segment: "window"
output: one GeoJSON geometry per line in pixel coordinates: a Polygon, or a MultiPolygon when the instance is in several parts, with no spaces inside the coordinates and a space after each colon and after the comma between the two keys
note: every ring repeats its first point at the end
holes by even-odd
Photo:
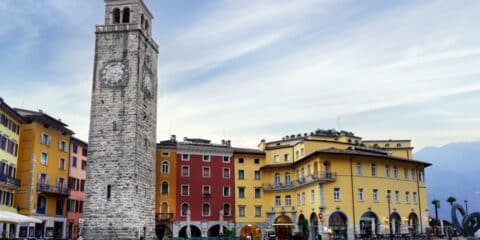
{"type": "Polygon", "coordinates": [[[48,146],[50,146],[51,142],[51,137],[45,133],[41,133],[41,144],[48,146]]]}
{"type": "Polygon", "coordinates": [[[285,184],[286,186],[290,186],[291,184],[291,177],[289,172],[285,173],[285,184]]]}
{"type": "Polygon", "coordinates": [[[189,196],[189,185],[181,185],[181,196],[189,196]]]}
{"type": "Polygon", "coordinates": [[[208,185],[204,185],[202,190],[202,194],[205,195],[210,195],[211,193],[211,187],[208,185]]]}
{"type": "Polygon", "coordinates": [[[376,164],[372,164],[371,167],[371,172],[372,176],[376,176],[377,174],[376,168],[376,164]]]}
{"type": "Polygon", "coordinates": [[[296,199],[296,204],[297,206],[300,205],[301,201],[300,203],[301,200],[300,199],[300,194],[297,194],[296,199]]]}
{"type": "Polygon", "coordinates": [[[168,182],[164,181],[166,182],[162,182],[161,189],[161,194],[164,195],[168,195],[169,189],[169,187],[168,182]]]}
{"type": "Polygon", "coordinates": [[[410,194],[411,193],[407,192],[406,191],[405,196],[406,203],[409,203],[410,201],[410,194]]]}
{"type": "Polygon", "coordinates": [[[414,169],[411,170],[412,180],[416,181],[416,170],[414,169]]]}
{"type": "Polygon", "coordinates": [[[388,144],[385,144],[385,148],[390,148],[390,144],[386,143],[388,144]]]}
{"type": "Polygon", "coordinates": [[[279,173],[275,173],[274,184],[276,187],[280,186],[280,174],[279,173]]]}
{"type": "Polygon", "coordinates": [[[280,156],[278,155],[274,155],[274,163],[279,163],[280,161],[280,156]]]}
{"type": "Polygon", "coordinates": [[[67,149],[67,145],[65,141],[60,140],[59,143],[59,150],[64,151],[62,152],[66,152],[68,151],[67,149]]]}
{"type": "Polygon", "coordinates": [[[302,148],[301,147],[300,152],[301,157],[305,156],[304,155],[304,149],[302,148]]]}
{"type": "Polygon", "coordinates": [[[111,200],[111,185],[107,185],[107,201],[111,200]]]}
{"type": "Polygon", "coordinates": [[[189,154],[182,154],[182,161],[189,161],[190,157],[189,154]]]}
{"type": "Polygon", "coordinates": [[[72,157],[72,167],[77,167],[77,157],[73,156],[75,157],[72,157]]]}
{"type": "Polygon", "coordinates": [[[260,162],[260,160],[258,159],[254,159],[254,164],[259,164],[260,162]]]}
{"type": "Polygon", "coordinates": [[[87,156],[88,150],[88,149],[84,147],[82,150],[82,156],[87,156]]]}
{"type": "Polygon", "coordinates": [[[261,217],[261,211],[262,213],[261,208],[263,207],[259,206],[255,206],[255,217],[261,217]]]}
{"type": "Polygon", "coordinates": [[[275,206],[281,206],[281,196],[275,196],[275,206]]]}
{"type": "Polygon", "coordinates": [[[46,213],[47,199],[45,196],[41,195],[40,194],[37,198],[37,209],[36,207],[37,213],[41,214],[45,214],[46,213]]]}
{"type": "Polygon", "coordinates": [[[238,213],[240,217],[245,217],[245,206],[238,206],[238,213]]]}
{"type": "Polygon", "coordinates": [[[284,154],[284,158],[285,162],[288,162],[289,160],[289,154],[284,154]]]}
{"type": "Polygon", "coordinates": [[[358,191],[358,200],[360,201],[364,201],[364,190],[363,188],[359,188],[358,191]]]}
{"type": "Polygon", "coordinates": [[[396,147],[399,148],[401,148],[403,146],[399,143],[397,143],[396,147]]]}
{"type": "Polygon", "coordinates": [[[396,192],[395,190],[395,195],[396,203],[400,203],[400,194],[398,190],[396,192]]]}
{"type": "Polygon", "coordinates": [[[123,14],[122,23],[129,23],[130,21],[130,9],[128,8],[124,8],[123,10],[123,14]]]}
{"type": "Polygon", "coordinates": [[[357,162],[356,168],[357,170],[357,175],[360,176],[362,175],[362,167],[360,162],[357,162]]]}
{"type": "Polygon", "coordinates": [[[170,155],[170,152],[166,151],[162,151],[161,155],[167,157],[170,155]]]}
{"type": "Polygon", "coordinates": [[[78,145],[74,144],[73,143],[72,148],[73,153],[77,153],[78,151],[78,145]]]}
{"type": "Polygon", "coordinates": [[[182,166],[181,176],[187,177],[190,176],[190,167],[188,166],[182,166]]]}
{"type": "Polygon", "coordinates": [[[168,174],[169,172],[169,162],[165,160],[162,163],[161,169],[161,173],[164,174],[168,174]]]}
{"type": "Polygon", "coordinates": [[[224,186],[223,189],[223,196],[225,197],[229,197],[230,195],[230,187],[226,186],[224,186]]]}
{"type": "Polygon", "coordinates": [[[48,154],[46,152],[42,152],[41,155],[41,164],[43,165],[47,165],[48,161],[48,154]]]}
{"type": "Polygon", "coordinates": [[[64,210],[64,199],[57,199],[56,202],[56,215],[63,215],[64,213],[63,208],[64,210]]]}
{"type": "Polygon", "coordinates": [[[230,168],[223,168],[223,178],[227,178],[226,179],[230,178],[230,168]]]}
{"type": "Polygon", "coordinates": [[[239,196],[237,197],[241,198],[245,198],[245,187],[239,187],[238,190],[238,194],[239,196]]]}
{"type": "Polygon", "coordinates": [[[408,180],[409,179],[409,175],[408,168],[404,168],[404,179],[408,180]]]}
{"type": "Polygon", "coordinates": [[[240,170],[238,170],[238,179],[243,180],[244,178],[244,170],[242,169],[240,170]]]}
{"type": "Polygon", "coordinates": [[[373,200],[374,202],[378,202],[379,197],[378,194],[378,189],[373,189],[373,200]]]}
{"type": "Polygon", "coordinates": [[[413,192],[413,201],[416,205],[418,203],[417,192],[413,192]]]}
{"type": "Polygon", "coordinates": [[[387,201],[391,203],[391,190],[387,190],[387,201]]]}
{"type": "Polygon", "coordinates": [[[335,201],[340,201],[340,188],[334,188],[333,196],[335,201]]]}
{"type": "Polygon", "coordinates": [[[305,192],[302,192],[301,197],[301,201],[304,206],[305,203],[305,192]]]}
{"type": "Polygon", "coordinates": [[[398,178],[398,170],[397,166],[394,166],[394,178],[398,178]]]}
{"type": "Polygon", "coordinates": [[[256,180],[260,180],[261,176],[260,175],[260,171],[259,170],[255,170],[254,173],[254,179],[256,180]]]}
{"type": "Polygon", "coordinates": [[[65,168],[65,159],[61,158],[59,162],[59,169],[60,169],[64,170],[65,168]]]}
{"type": "Polygon", "coordinates": [[[211,156],[209,155],[203,155],[203,161],[206,162],[210,162],[211,156]]]}
{"type": "Polygon", "coordinates": [[[210,204],[206,203],[204,203],[202,209],[202,216],[210,216],[210,204]]]}
{"type": "Polygon", "coordinates": [[[211,174],[210,167],[203,167],[202,176],[205,178],[210,178],[211,174]]]}
{"type": "Polygon", "coordinates": [[[115,24],[120,23],[120,9],[116,8],[113,11],[113,23],[115,24]]]}
{"type": "Polygon", "coordinates": [[[239,163],[243,164],[244,162],[244,158],[239,158],[238,161],[239,163]]]}
{"type": "Polygon", "coordinates": [[[389,165],[386,165],[386,177],[390,177],[390,169],[389,165]]]}
{"type": "Polygon", "coordinates": [[[86,161],[84,160],[82,160],[82,164],[81,169],[84,170],[86,169],[86,161]]]}
{"type": "Polygon", "coordinates": [[[291,204],[291,195],[286,195],[285,198],[285,205],[287,206],[291,206],[292,202],[291,204]]]}
{"type": "Polygon", "coordinates": [[[311,192],[311,203],[315,203],[315,190],[312,189],[311,192]]]}
{"type": "Polygon", "coordinates": [[[229,163],[230,161],[230,157],[228,156],[224,156],[223,159],[224,164],[225,163],[229,163]]]}
{"type": "Polygon", "coordinates": [[[256,199],[261,198],[261,189],[259,188],[255,188],[254,191],[254,195],[256,199]]]}
{"type": "Polygon", "coordinates": [[[295,153],[296,157],[295,155],[295,159],[298,159],[299,157],[299,153],[298,149],[295,153]]]}
{"type": "Polygon", "coordinates": [[[181,216],[187,216],[189,208],[189,205],[187,203],[183,203],[181,206],[181,216]]]}
{"type": "Polygon", "coordinates": [[[225,203],[223,207],[224,212],[224,216],[229,216],[231,215],[230,206],[228,203],[225,203]]]}

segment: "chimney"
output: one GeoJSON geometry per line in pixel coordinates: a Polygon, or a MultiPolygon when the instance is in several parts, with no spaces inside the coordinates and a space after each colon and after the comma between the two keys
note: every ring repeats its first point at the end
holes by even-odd
{"type": "Polygon", "coordinates": [[[176,135],[171,135],[170,141],[172,142],[176,142],[176,135]]]}

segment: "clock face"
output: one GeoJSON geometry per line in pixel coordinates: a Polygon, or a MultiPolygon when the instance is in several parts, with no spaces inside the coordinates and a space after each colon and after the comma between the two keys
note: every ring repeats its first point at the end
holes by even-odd
{"type": "Polygon", "coordinates": [[[122,62],[117,62],[112,62],[107,64],[104,68],[102,72],[102,78],[104,83],[111,86],[116,86],[123,85],[126,81],[128,78],[128,70],[127,65],[122,62]]]}

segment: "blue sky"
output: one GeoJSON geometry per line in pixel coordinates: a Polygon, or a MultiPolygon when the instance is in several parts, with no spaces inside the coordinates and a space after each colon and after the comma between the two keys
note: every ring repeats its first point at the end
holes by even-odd
{"type": "MultiPolygon", "coordinates": [[[[230,138],[235,145],[253,147],[262,139],[273,140],[288,134],[308,132],[318,128],[340,128],[352,131],[365,138],[411,138],[417,149],[427,146],[439,146],[450,142],[480,140],[480,55],[478,23],[480,1],[325,1],[318,0],[276,1],[185,1],[144,0],[155,16],[153,32],[160,49],[159,62],[158,139],[166,139],[172,132],[178,136],[203,137],[219,142],[223,138],[230,138]]],[[[80,138],[87,140],[93,62],[94,26],[103,22],[103,0],[0,0],[0,95],[12,106],[43,110],[66,121],[80,138]]]]}

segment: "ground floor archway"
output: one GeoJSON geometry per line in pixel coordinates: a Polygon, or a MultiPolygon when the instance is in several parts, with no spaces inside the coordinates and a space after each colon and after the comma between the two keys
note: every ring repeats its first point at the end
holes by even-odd
{"type": "Polygon", "coordinates": [[[401,219],[400,215],[396,212],[392,212],[390,216],[390,221],[389,225],[390,229],[390,233],[396,234],[400,234],[401,232],[401,219]]]}
{"type": "Polygon", "coordinates": [[[170,238],[173,236],[172,232],[169,226],[165,224],[158,224],[155,229],[156,233],[158,239],[162,239],[162,237],[166,235],[167,236],[170,238]]]}
{"type": "MultiPolygon", "coordinates": [[[[200,229],[196,226],[194,225],[190,225],[191,238],[192,237],[201,237],[201,233],[200,229]]],[[[181,228],[178,235],[181,237],[186,238],[187,236],[187,226],[185,226],[181,228]]]]}
{"type": "Polygon", "coordinates": [[[409,214],[408,220],[409,228],[411,228],[413,233],[416,234],[418,233],[419,225],[419,220],[417,215],[413,212],[409,214]]]}
{"type": "Polygon", "coordinates": [[[244,238],[242,239],[247,239],[248,236],[250,236],[252,240],[262,240],[262,233],[260,227],[256,226],[258,225],[250,224],[246,224],[248,225],[243,226],[240,231],[240,237],[244,238]]]}
{"type": "Polygon", "coordinates": [[[319,229],[318,222],[318,218],[316,213],[314,211],[310,216],[310,239],[317,239],[318,237],[318,227],[319,229]]]}
{"type": "Polygon", "coordinates": [[[342,240],[347,239],[347,233],[348,219],[346,215],[344,213],[340,211],[336,211],[331,214],[329,218],[329,228],[331,229],[332,233],[332,239],[337,240],[342,240]]]}
{"type": "Polygon", "coordinates": [[[359,226],[360,226],[360,234],[367,237],[378,234],[379,232],[379,219],[377,215],[373,212],[372,211],[368,211],[361,215],[359,226]]]}
{"type": "Polygon", "coordinates": [[[213,237],[224,236],[226,231],[227,231],[227,227],[223,225],[222,233],[220,230],[220,226],[218,223],[217,225],[213,225],[213,226],[209,228],[208,233],[207,232],[208,237],[213,237]]]}
{"type": "Polygon", "coordinates": [[[276,218],[274,226],[275,226],[275,232],[278,240],[288,240],[291,238],[292,234],[292,226],[293,226],[291,218],[285,215],[282,215],[276,218]]]}

